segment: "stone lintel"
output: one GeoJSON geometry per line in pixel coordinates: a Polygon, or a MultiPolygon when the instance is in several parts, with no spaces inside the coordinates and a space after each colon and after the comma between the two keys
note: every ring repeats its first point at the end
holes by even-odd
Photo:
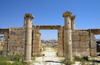
{"type": "Polygon", "coordinates": [[[25,30],[24,27],[9,27],[10,30],[15,30],[13,31],[18,30],[25,30]]]}
{"type": "Polygon", "coordinates": [[[88,30],[92,32],[90,33],[93,33],[95,35],[100,35],[100,29],[90,29],[88,30]]]}
{"type": "Polygon", "coordinates": [[[40,27],[40,25],[38,25],[37,24],[36,29],[39,29],[40,27]]]}
{"type": "Polygon", "coordinates": [[[72,13],[68,11],[67,11],[63,13],[63,17],[69,16],[70,18],[72,14],[72,13]]]}
{"type": "Polygon", "coordinates": [[[89,31],[93,34],[96,35],[100,35],[100,29],[82,29],[78,30],[75,31],[89,31]]]}
{"type": "Polygon", "coordinates": [[[0,34],[5,34],[5,33],[9,34],[9,29],[4,29],[0,28],[0,34]]]}
{"type": "Polygon", "coordinates": [[[49,30],[56,29],[60,29],[61,27],[61,25],[39,25],[41,26],[37,25],[36,28],[38,28],[42,30],[44,29],[45,30],[49,30]]]}
{"type": "Polygon", "coordinates": [[[78,31],[88,31],[88,29],[81,29],[79,30],[75,30],[78,31]]]}
{"type": "Polygon", "coordinates": [[[30,13],[26,13],[24,16],[24,18],[30,17],[32,19],[35,17],[30,13]]]}

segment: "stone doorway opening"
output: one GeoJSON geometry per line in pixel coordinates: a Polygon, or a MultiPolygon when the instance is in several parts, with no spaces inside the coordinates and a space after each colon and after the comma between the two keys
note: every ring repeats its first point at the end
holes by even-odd
{"type": "Polygon", "coordinates": [[[100,35],[95,35],[97,46],[97,51],[99,54],[100,57],[100,35]]]}
{"type": "Polygon", "coordinates": [[[54,57],[52,56],[57,56],[58,52],[58,44],[57,39],[58,41],[58,35],[57,37],[58,33],[57,35],[58,30],[39,30],[39,31],[41,34],[41,38],[40,51],[42,51],[42,55],[47,56],[54,57]]]}
{"type": "Polygon", "coordinates": [[[4,34],[0,34],[0,54],[4,53],[3,52],[3,49],[5,41],[4,34]]]}
{"type": "MultiPolygon", "coordinates": [[[[63,56],[63,52],[64,54],[63,49],[63,39],[64,35],[63,37],[64,31],[64,30],[62,26],[60,25],[36,25],[38,26],[33,25],[32,28],[33,30],[32,35],[33,33],[32,38],[33,38],[32,41],[33,41],[32,45],[33,43],[32,47],[33,51],[32,54],[33,56],[37,56],[38,55],[40,50],[39,47],[40,43],[39,45],[40,41],[41,37],[40,39],[41,35],[41,31],[40,33],[39,30],[46,30],[44,31],[48,30],[52,30],[52,31],[51,32],[53,36],[54,33],[52,32],[53,31],[56,30],[57,34],[56,36],[58,40],[56,41],[58,42],[54,44],[57,44],[58,43],[59,44],[55,46],[58,46],[58,54],[57,52],[58,56],[63,56]]],[[[46,33],[45,32],[45,34],[46,34],[46,33]]],[[[48,33],[48,35],[49,35],[49,34],[48,33]]],[[[52,38],[51,37],[51,39],[52,39],[52,38]]]]}

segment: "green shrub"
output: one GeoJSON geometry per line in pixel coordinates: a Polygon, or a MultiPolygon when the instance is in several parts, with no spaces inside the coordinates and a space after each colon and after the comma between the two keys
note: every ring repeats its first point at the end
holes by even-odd
{"type": "Polygon", "coordinates": [[[58,57],[58,52],[56,54],[58,57]]]}
{"type": "Polygon", "coordinates": [[[45,56],[45,54],[41,55],[44,56],[45,56]]]}
{"type": "Polygon", "coordinates": [[[86,62],[90,62],[89,61],[87,56],[85,56],[81,58],[76,56],[74,59],[76,61],[80,61],[81,63],[81,65],[85,65],[86,62]]]}
{"type": "Polygon", "coordinates": [[[23,63],[22,62],[15,61],[15,62],[11,64],[13,65],[23,65],[23,63]]]}
{"type": "Polygon", "coordinates": [[[10,56],[3,55],[0,51],[0,65],[23,65],[22,62],[18,62],[19,60],[20,59],[25,57],[22,55],[11,55],[13,56],[9,55],[10,56]],[[17,61],[13,63],[12,64],[8,62],[5,61],[17,61]]]}
{"type": "Polygon", "coordinates": [[[3,60],[0,60],[0,65],[23,65],[23,63],[21,62],[16,61],[13,63],[7,62],[3,60]]]}
{"type": "Polygon", "coordinates": [[[11,55],[13,56],[9,55],[11,56],[0,55],[0,60],[11,61],[20,61],[18,60],[25,57],[21,55],[11,55]]]}
{"type": "Polygon", "coordinates": [[[40,53],[36,56],[39,57],[41,56],[41,53],[40,53]]]}
{"type": "Polygon", "coordinates": [[[9,58],[4,55],[0,55],[0,61],[3,60],[5,60],[9,58]]]}
{"type": "Polygon", "coordinates": [[[9,56],[12,62],[13,61],[20,61],[18,60],[25,57],[22,55],[16,55],[14,56],[9,56]]]}
{"type": "Polygon", "coordinates": [[[23,63],[21,62],[16,61],[13,63],[12,64],[8,62],[2,61],[0,61],[0,65],[23,65],[23,63]]]}
{"type": "Polygon", "coordinates": [[[0,60],[0,65],[13,65],[11,63],[7,62],[3,61],[5,60],[0,60]]]}
{"type": "Polygon", "coordinates": [[[82,58],[75,56],[74,60],[77,61],[83,61],[81,62],[85,61],[89,61],[87,56],[82,57],[82,58]]]}
{"type": "Polygon", "coordinates": [[[42,52],[41,48],[40,51],[41,52],[42,52]]]}
{"type": "Polygon", "coordinates": [[[0,50],[0,55],[4,54],[3,53],[3,50],[0,50]]]}
{"type": "Polygon", "coordinates": [[[33,60],[35,60],[35,57],[30,58],[33,60]]]}
{"type": "Polygon", "coordinates": [[[46,49],[46,47],[43,47],[43,51],[47,50],[46,49]]]}
{"type": "Polygon", "coordinates": [[[81,65],[85,65],[86,61],[82,59],[80,60],[81,64],[81,65]]]}
{"type": "Polygon", "coordinates": [[[74,60],[77,61],[79,61],[83,59],[77,56],[75,56],[74,60]]]}
{"type": "Polygon", "coordinates": [[[64,62],[65,60],[64,59],[60,59],[60,62],[64,62]]]}
{"type": "Polygon", "coordinates": [[[86,56],[85,56],[81,59],[85,59],[83,60],[88,61],[88,57],[86,56]]]}

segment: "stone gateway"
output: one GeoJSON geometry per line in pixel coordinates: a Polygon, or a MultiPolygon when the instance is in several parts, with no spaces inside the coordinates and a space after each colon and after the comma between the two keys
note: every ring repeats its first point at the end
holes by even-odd
{"type": "Polygon", "coordinates": [[[96,40],[94,35],[98,35],[99,34],[100,36],[100,29],[95,29],[79,30],[75,30],[75,15],[72,15],[72,13],[68,11],[67,11],[63,13],[64,21],[64,26],[58,25],[36,25],[38,26],[32,25],[32,20],[34,17],[32,14],[28,13],[27,12],[24,16],[24,27],[9,27],[8,29],[4,29],[0,28],[0,34],[4,34],[5,42],[3,49],[3,53],[6,55],[10,55],[23,54],[25,56],[25,60],[27,61],[31,60],[31,55],[33,56],[37,56],[39,54],[40,50],[39,47],[40,49],[41,39],[41,33],[40,35],[39,30],[58,30],[58,56],[65,56],[65,59],[68,60],[68,59],[72,60],[72,56],[96,56],[97,51],[97,47],[96,40]]]}

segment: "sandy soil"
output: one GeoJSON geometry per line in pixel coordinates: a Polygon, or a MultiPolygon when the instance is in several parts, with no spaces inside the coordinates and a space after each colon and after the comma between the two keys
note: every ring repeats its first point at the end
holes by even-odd
{"type": "MultiPolygon", "coordinates": [[[[45,55],[46,56],[36,57],[35,56],[35,61],[33,61],[33,65],[66,65],[61,62],[61,61],[65,59],[64,57],[59,57],[56,55],[57,51],[55,51],[55,49],[48,47],[46,47],[46,50],[41,53],[45,55]]],[[[99,60],[100,62],[100,56],[96,57],[91,57],[88,59],[92,60],[90,59],[94,60],[92,59],[96,60],[99,60]]],[[[77,63],[73,65],[81,65],[80,62],[74,62],[77,63]]],[[[91,65],[92,65],[92,62],[88,63],[91,65]]],[[[100,65],[100,63],[96,64],[94,65],[100,65]]],[[[87,63],[86,65],[88,65],[87,63]]]]}
{"type": "Polygon", "coordinates": [[[61,63],[61,60],[64,60],[64,57],[57,57],[56,53],[57,53],[53,48],[47,47],[46,46],[46,50],[43,52],[41,53],[45,55],[45,56],[40,57],[36,57],[34,63],[34,65],[65,65],[61,63]]]}

